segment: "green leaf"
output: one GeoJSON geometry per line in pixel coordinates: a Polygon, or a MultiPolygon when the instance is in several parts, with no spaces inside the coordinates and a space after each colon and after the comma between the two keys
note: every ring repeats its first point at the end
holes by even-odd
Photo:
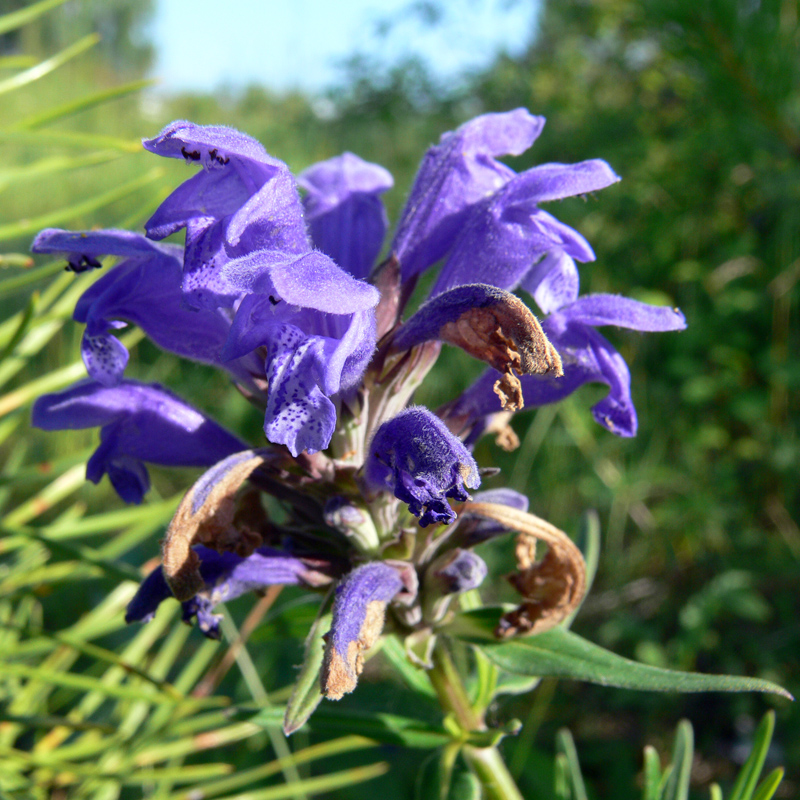
{"type": "Polygon", "coordinates": [[[323,697],[320,684],[320,674],[323,662],[325,645],[323,637],[330,630],[332,615],[328,613],[318,617],[310,630],[305,643],[304,659],[291,696],[286,707],[283,724],[284,733],[288,736],[302,726],[316,709],[323,697]]]}
{"type": "Polygon", "coordinates": [[[558,732],[556,740],[557,752],[563,756],[566,772],[564,776],[570,791],[569,797],[573,800],[587,800],[586,790],[573,738],[569,730],[564,728],[558,732]]]}
{"type": "Polygon", "coordinates": [[[21,27],[33,21],[46,12],[64,3],[66,0],[39,0],[39,1],[19,10],[0,16],[0,35],[21,27]]]}
{"type": "Polygon", "coordinates": [[[119,98],[134,93],[158,83],[157,79],[142,79],[95,93],[61,105],[55,108],[26,118],[10,127],[11,131],[32,130],[119,98]]]}
{"type": "Polygon", "coordinates": [[[534,690],[538,685],[540,681],[540,677],[523,676],[501,671],[499,675],[495,695],[499,696],[503,694],[514,695],[526,694],[534,690]]]}
{"type": "Polygon", "coordinates": [[[774,795],[783,779],[784,773],[784,769],[780,767],[773,770],[762,783],[758,788],[752,798],[752,800],[770,800],[774,795]]]}
{"type": "MultiPolygon", "coordinates": [[[[586,586],[582,605],[590,591],[598,568],[601,542],[600,522],[598,513],[594,509],[585,511],[580,521],[576,542],[582,553],[586,564],[586,586]]],[[[565,621],[565,627],[569,627],[580,610],[580,605],[565,621]]]]}
{"type": "MultiPolygon", "coordinates": [[[[230,777],[204,783],[202,787],[202,798],[211,798],[232,790],[252,785],[280,772],[288,765],[286,759],[276,759],[268,763],[246,770],[240,770],[230,777]]],[[[374,747],[377,744],[363,737],[354,735],[316,744],[292,753],[288,758],[295,767],[342,754],[374,747]]],[[[181,793],[171,797],[170,800],[188,800],[192,793],[181,793]]]]}
{"type": "Polygon", "coordinates": [[[380,654],[388,660],[392,666],[400,675],[405,682],[415,693],[424,695],[432,698],[436,696],[424,670],[411,664],[407,656],[404,648],[398,637],[393,635],[387,635],[381,641],[380,654]]]}
{"type": "Polygon", "coordinates": [[[671,770],[664,789],[663,800],[688,800],[693,754],[693,732],[691,724],[686,720],[681,720],[678,725],[673,749],[671,770]]]}
{"type": "MultiPolygon", "coordinates": [[[[117,150],[106,149],[75,157],[59,156],[46,157],[29,164],[0,170],[0,191],[4,191],[10,186],[18,187],[23,182],[47,176],[53,176],[59,173],[101,164],[120,158],[122,154],[117,150]]],[[[28,256],[18,255],[18,260],[26,259],[16,266],[32,266],[33,260],[28,256]]],[[[0,256],[0,264],[15,265],[13,260],[9,260],[9,256],[0,256]]],[[[58,271],[51,266],[52,272],[58,271]]]]}
{"type": "Polygon", "coordinates": [[[26,269],[32,267],[34,262],[32,257],[30,255],[22,253],[0,253],[0,269],[5,269],[9,267],[20,267],[26,269]]]}
{"type": "Polygon", "coordinates": [[[643,800],[659,800],[660,796],[660,788],[662,777],[660,758],[654,747],[647,745],[644,750],[644,775],[643,800]]]}
{"type": "Polygon", "coordinates": [[[250,790],[243,794],[225,796],[224,800],[282,800],[286,798],[295,798],[305,794],[312,797],[350,786],[376,778],[388,772],[390,767],[387,762],[378,762],[373,764],[311,778],[301,780],[257,790],[250,790]]]}
{"type": "Polygon", "coordinates": [[[29,299],[20,317],[18,325],[0,352],[0,362],[4,361],[13,351],[26,334],[32,319],[36,311],[36,307],[38,302],[38,293],[33,293],[29,299]]]}
{"type": "Polygon", "coordinates": [[[99,34],[92,33],[64,49],[55,55],[43,61],[31,68],[0,82],[0,95],[7,92],[24,86],[49,74],[65,63],[74,58],[98,44],[100,40],[99,34]]]}
{"type": "Polygon", "coordinates": [[[100,680],[87,675],[68,672],[61,672],[43,667],[35,667],[22,664],[16,664],[0,662],[0,675],[20,678],[26,680],[36,680],[56,686],[60,686],[82,691],[95,691],[106,697],[134,700],[144,700],[153,704],[168,703],[173,704],[182,702],[184,698],[179,698],[160,692],[156,694],[149,693],[142,688],[129,685],[118,686],[103,684],[100,680]]]}
{"type": "Polygon", "coordinates": [[[85,148],[100,149],[114,149],[130,153],[142,153],[141,141],[135,140],[128,140],[102,134],[55,130],[38,131],[18,130],[0,130],[0,142],[19,145],[25,145],[40,148],[46,145],[51,145],[81,149],[85,148]]]}
{"type": "Polygon", "coordinates": [[[94,212],[134,192],[160,178],[164,173],[163,168],[155,168],[122,185],[92,197],[82,202],[41,215],[32,219],[24,219],[0,226],[0,241],[18,238],[35,233],[44,228],[56,226],[68,221],[94,212]]]}
{"type": "Polygon", "coordinates": [[[771,710],[762,719],[756,731],[751,751],[734,784],[729,800],[750,800],[754,791],[765,761],[774,730],[775,722],[775,713],[771,710]]]}
{"type": "Polygon", "coordinates": [[[554,762],[554,795],[557,800],[572,800],[568,774],[569,772],[569,765],[566,756],[561,753],[557,753],[554,762]]]}
{"type": "MultiPolygon", "coordinates": [[[[444,746],[452,741],[452,736],[445,728],[419,720],[388,713],[373,713],[350,711],[341,711],[326,704],[319,708],[307,723],[312,732],[327,733],[336,733],[357,731],[361,735],[381,743],[406,746],[410,748],[427,749],[444,746]]],[[[281,716],[281,708],[267,708],[254,715],[249,721],[265,728],[273,727],[278,724],[281,716]]]]}
{"type": "MultiPolygon", "coordinates": [[[[556,628],[534,636],[489,645],[480,634],[482,624],[485,628],[488,609],[482,609],[480,614],[468,612],[460,616],[466,617],[474,615],[478,622],[479,636],[466,639],[479,642],[482,650],[492,661],[505,670],[520,675],[566,677],[603,685],[640,690],[693,692],[708,691],[728,691],[732,692],[755,691],[773,693],[793,699],[789,692],[772,682],[756,678],[681,672],[641,664],[619,656],[564,629],[556,628]]],[[[499,618],[498,610],[493,609],[494,619],[499,618]]]]}

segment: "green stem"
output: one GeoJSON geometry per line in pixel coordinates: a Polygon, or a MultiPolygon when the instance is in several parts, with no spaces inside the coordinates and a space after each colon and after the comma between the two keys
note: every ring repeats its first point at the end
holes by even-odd
{"type": "Polygon", "coordinates": [[[524,800],[500,753],[496,747],[480,748],[465,745],[463,752],[465,759],[479,779],[484,790],[484,797],[488,800],[524,800]]]}
{"type": "MultiPolygon", "coordinates": [[[[433,653],[433,668],[427,673],[445,713],[452,715],[463,733],[486,730],[486,726],[481,713],[472,706],[460,675],[440,640],[433,653]]],[[[524,800],[500,753],[495,746],[480,748],[465,743],[462,750],[465,759],[481,783],[485,800],[524,800]]]]}

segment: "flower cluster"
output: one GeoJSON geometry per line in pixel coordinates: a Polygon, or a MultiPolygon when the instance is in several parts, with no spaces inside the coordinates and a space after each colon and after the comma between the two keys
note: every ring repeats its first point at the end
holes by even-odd
{"type": "MultiPolygon", "coordinates": [[[[145,580],[128,608],[128,620],[147,621],[162,601],[174,595],[207,636],[219,636],[215,604],[271,584],[297,584],[329,593],[333,619],[320,669],[321,693],[335,700],[355,687],[366,654],[389,618],[405,636],[436,635],[454,595],[479,586],[488,571],[473,546],[516,528],[528,502],[514,491],[497,489],[470,496],[482,479],[471,449],[479,437],[512,411],[559,401],[587,382],[604,382],[610,392],[592,411],[598,423],[619,436],[635,435],[636,419],[627,364],[596,328],[609,325],[651,332],[683,329],[682,313],[607,294],[579,296],[577,264],[595,258],[588,241],[539,206],[547,202],[603,189],[619,179],[604,161],[546,165],[517,173],[497,159],[527,151],[543,129],[544,119],[520,110],[480,116],[444,136],[425,155],[384,260],[379,261],[389,223],[380,197],[394,183],[388,171],[348,153],[313,166],[296,177],[253,138],[228,128],[174,122],[143,146],[157,156],[182,159],[199,169],[157,207],[142,235],[120,230],[77,232],[45,229],[32,244],[37,253],[63,253],[75,273],[99,268],[105,255],[118,259],[79,299],[73,318],[85,326],[81,350],[89,378],[63,392],[40,397],[33,408],[33,425],[47,429],[100,427],[100,444],[87,466],[87,478],[97,483],[105,473],[124,501],[139,503],[150,486],[146,464],[207,467],[177,510],[162,545],[163,564],[145,580]],[[225,370],[242,393],[262,410],[265,440],[253,448],[160,385],[141,384],[125,376],[129,353],[114,333],[135,323],[162,349],[225,370]],[[486,371],[471,387],[436,412],[408,403],[434,363],[443,341],[486,363],[486,371]],[[420,274],[440,264],[430,297],[411,315],[405,309],[420,274]],[[265,493],[278,499],[287,513],[276,525],[262,503],[265,493]],[[184,229],[184,247],[158,242],[184,229]],[[543,315],[539,320],[522,300],[530,295],[543,315]]],[[[547,558],[538,563],[529,538],[518,541],[519,573],[513,582],[525,600],[502,624],[501,636],[535,632],[582,590],[580,579],[562,565],[581,556],[554,535],[547,558]]],[[[408,654],[425,666],[425,647],[408,654]]]]}

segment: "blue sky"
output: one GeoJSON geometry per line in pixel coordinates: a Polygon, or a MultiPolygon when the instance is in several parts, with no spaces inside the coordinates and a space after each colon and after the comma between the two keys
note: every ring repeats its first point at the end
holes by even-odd
{"type": "Polygon", "coordinates": [[[390,64],[408,53],[422,56],[435,76],[443,80],[455,80],[463,71],[488,65],[499,51],[519,53],[529,39],[535,18],[536,0],[435,0],[444,13],[433,27],[420,22],[419,14],[407,13],[414,0],[195,0],[158,0],[151,33],[158,51],[154,72],[163,90],[214,90],[224,86],[237,88],[256,81],[278,91],[296,88],[317,92],[334,83],[339,74],[335,64],[356,52],[375,56],[390,64]]]}

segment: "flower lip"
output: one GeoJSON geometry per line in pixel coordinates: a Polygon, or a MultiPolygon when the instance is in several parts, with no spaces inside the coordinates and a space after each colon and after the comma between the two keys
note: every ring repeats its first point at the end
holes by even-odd
{"type": "Polygon", "coordinates": [[[97,484],[106,472],[119,495],[127,502],[140,503],[149,487],[145,462],[171,466],[210,466],[231,453],[244,449],[245,445],[236,437],[158,384],[144,384],[126,380],[114,387],[106,387],[86,379],[59,393],[39,396],[32,407],[32,425],[47,430],[80,429],[101,426],[101,443],[87,464],[87,479],[97,484]]]}
{"type": "Polygon", "coordinates": [[[465,123],[455,131],[444,134],[439,144],[430,148],[422,161],[397,228],[391,249],[401,262],[404,281],[428,268],[444,256],[451,247],[471,207],[506,184],[516,173],[495,158],[504,155],[519,155],[531,146],[544,127],[545,118],[533,116],[523,107],[509,112],[485,114],[465,123]]]}
{"type": "Polygon", "coordinates": [[[143,147],[149,151],[164,157],[181,158],[190,162],[198,162],[207,167],[226,165],[231,159],[254,162],[277,170],[282,163],[276,159],[271,158],[261,144],[253,138],[227,126],[204,126],[184,120],[179,120],[168,124],[155,138],[142,140],[143,147]]]}
{"type": "Polygon", "coordinates": [[[56,252],[91,256],[112,255],[128,257],[140,257],[154,253],[175,256],[178,249],[171,245],[161,245],[131,231],[116,229],[108,229],[96,231],[75,231],[53,228],[47,228],[38,233],[31,246],[31,251],[37,253],[51,253],[56,252]]]}
{"type": "Polygon", "coordinates": [[[310,251],[299,255],[276,250],[259,250],[239,258],[228,261],[220,271],[220,276],[240,292],[277,296],[290,304],[334,314],[347,314],[372,308],[378,304],[380,297],[377,290],[363,281],[358,280],[337,266],[330,257],[319,251],[310,251]]]}
{"type": "MultiPolygon", "coordinates": [[[[215,605],[237,598],[244,593],[275,585],[291,585],[305,583],[316,586],[323,576],[301,559],[268,547],[259,548],[246,557],[230,552],[220,552],[202,545],[197,545],[192,549],[199,563],[199,570],[203,583],[199,594],[182,601],[184,621],[189,622],[195,616],[204,635],[210,638],[219,638],[219,617],[211,613],[215,605]]],[[[146,622],[152,619],[160,603],[174,595],[164,574],[163,566],[159,566],[145,578],[127,607],[125,622],[146,622]]]]}

